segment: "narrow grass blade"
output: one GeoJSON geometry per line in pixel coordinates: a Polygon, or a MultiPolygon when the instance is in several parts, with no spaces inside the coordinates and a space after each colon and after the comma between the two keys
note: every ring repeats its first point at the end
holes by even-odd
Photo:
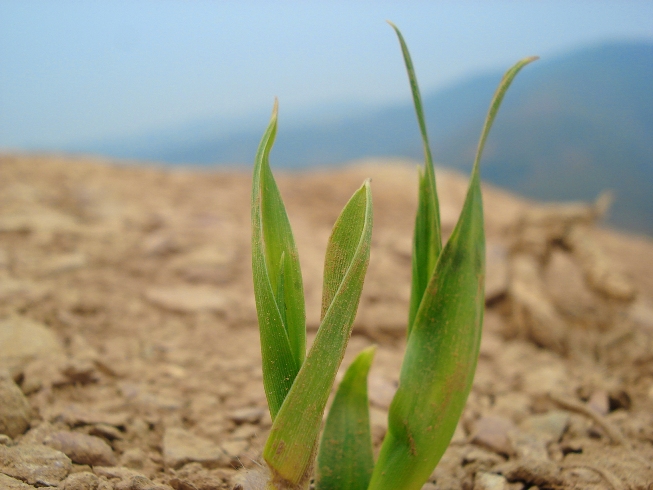
{"type": "Polygon", "coordinates": [[[307,483],[312,470],[321,423],[326,403],[350,336],[362,289],[369,258],[372,224],[372,206],[369,180],[353,195],[335,224],[328,246],[325,268],[325,295],[333,298],[326,308],[314,343],[291,389],[274,422],[262,455],[271,470],[272,478],[268,488],[303,488],[307,483]],[[330,282],[339,277],[337,287],[330,282]],[[348,262],[340,262],[339,257],[348,262]]]}
{"type": "Polygon", "coordinates": [[[316,490],[367,490],[374,464],[371,436],[367,387],[367,379],[376,348],[372,346],[362,351],[348,368],[342,381],[339,386],[329,412],[321,439],[317,462],[316,490]]]}
{"type": "Polygon", "coordinates": [[[414,105],[422,140],[425,159],[425,168],[419,172],[419,187],[418,206],[413,240],[412,283],[409,311],[408,336],[410,334],[416,314],[442,248],[442,244],[439,205],[436,186],[434,167],[428,136],[421,97],[411,57],[408,48],[400,31],[393,23],[389,22],[390,26],[394,29],[399,40],[410,84],[414,105]]]}
{"type": "Polygon", "coordinates": [[[255,162],[252,196],[252,264],[255,294],[261,340],[264,386],[272,419],[276,416],[304,360],[306,346],[305,313],[302,279],[297,251],[284,205],[269,166],[269,154],[275,139],[277,127],[277,104],[275,100],[272,117],[258,149],[255,162]]]}
{"type": "Polygon", "coordinates": [[[476,366],[481,335],[484,303],[485,245],[483,226],[483,213],[479,172],[479,162],[485,141],[505,92],[519,70],[534,58],[521,61],[507,72],[495,94],[481,136],[468,191],[461,215],[452,235],[441,254],[419,310],[407,346],[400,377],[400,385],[389,410],[389,427],[370,484],[370,490],[421,489],[449,444],[471,388],[476,366]]]}
{"type": "Polygon", "coordinates": [[[441,251],[441,240],[439,222],[439,217],[434,221],[434,217],[438,215],[434,184],[430,180],[428,175],[420,168],[419,177],[418,207],[415,222],[413,242],[411,291],[409,306],[409,315],[407,331],[407,336],[410,336],[417,312],[424,296],[428,282],[433,273],[437,259],[441,251]]]}

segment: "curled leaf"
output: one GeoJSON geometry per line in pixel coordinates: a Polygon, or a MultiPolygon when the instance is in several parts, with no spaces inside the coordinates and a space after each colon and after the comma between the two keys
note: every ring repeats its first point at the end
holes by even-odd
{"type": "Polygon", "coordinates": [[[277,127],[277,105],[276,100],[272,116],[257,152],[254,171],[252,195],[252,263],[256,304],[260,331],[264,387],[272,419],[276,416],[304,360],[306,347],[305,314],[303,287],[298,255],[287,214],[277,186],[269,166],[269,154],[275,139],[277,127]]]}
{"type": "Polygon", "coordinates": [[[372,206],[370,186],[368,180],[353,196],[343,210],[335,225],[328,244],[325,265],[325,304],[322,321],[314,342],[274,422],[263,452],[263,456],[273,475],[271,488],[303,488],[310,477],[315,457],[317,441],[327,400],[349,339],[357,309],[369,260],[372,224],[372,206]]]}

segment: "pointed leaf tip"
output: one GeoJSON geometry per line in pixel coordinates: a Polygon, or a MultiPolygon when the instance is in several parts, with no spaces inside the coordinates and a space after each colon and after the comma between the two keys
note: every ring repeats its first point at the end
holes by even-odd
{"type": "Polygon", "coordinates": [[[480,161],[486,141],[504,97],[507,91],[517,74],[527,65],[534,61],[539,60],[538,55],[524,58],[516,63],[509,69],[504,74],[494,95],[489,108],[481,134],[479,141],[472,171],[472,178],[478,178],[479,168],[480,161]]]}
{"type": "Polygon", "coordinates": [[[276,98],[269,124],[262,138],[256,155],[252,187],[252,266],[255,296],[261,341],[264,386],[272,419],[276,416],[305,357],[305,317],[302,281],[297,251],[284,204],[269,166],[269,157],[276,135],[278,102],[276,98]]]}
{"type": "Polygon", "coordinates": [[[425,163],[419,175],[419,187],[418,208],[415,220],[415,229],[413,238],[412,283],[409,310],[409,318],[407,332],[409,337],[420,303],[421,304],[428,281],[434,271],[436,262],[442,250],[440,215],[433,160],[430,146],[421,96],[413,64],[408,47],[400,31],[393,23],[389,22],[398,37],[411,90],[415,112],[421,136],[425,163]]]}

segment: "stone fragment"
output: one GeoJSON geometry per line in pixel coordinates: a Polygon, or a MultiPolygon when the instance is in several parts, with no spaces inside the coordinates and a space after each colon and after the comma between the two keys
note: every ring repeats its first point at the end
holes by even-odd
{"type": "Polygon", "coordinates": [[[463,456],[461,462],[466,470],[472,469],[475,472],[479,472],[488,471],[495,466],[505,461],[505,458],[489,450],[473,445],[469,445],[464,448],[463,456]]]}
{"type": "Polygon", "coordinates": [[[570,202],[566,203],[548,203],[524,208],[511,227],[513,238],[513,247],[539,257],[544,257],[552,244],[565,238],[571,230],[577,227],[585,227],[595,222],[598,217],[602,216],[610,205],[611,198],[605,192],[593,203],[570,202]]]}
{"type": "Polygon", "coordinates": [[[89,425],[104,424],[115,427],[126,427],[130,418],[128,414],[123,412],[108,413],[97,408],[93,410],[80,406],[71,404],[65,407],[55,418],[61,421],[72,427],[84,425],[89,425]]]}
{"type": "Polygon", "coordinates": [[[93,383],[99,381],[99,374],[94,363],[92,361],[83,359],[71,359],[63,366],[61,372],[65,377],[67,383],[81,385],[93,383]]]}
{"type": "Polygon", "coordinates": [[[52,448],[40,445],[25,444],[11,447],[0,446],[0,472],[33,485],[42,486],[55,486],[68,475],[72,468],[71,460],[63,453],[52,448]]]}
{"type": "Polygon", "coordinates": [[[497,300],[507,293],[509,281],[508,278],[508,255],[507,248],[503,245],[497,242],[488,241],[486,248],[486,269],[485,292],[485,302],[490,303],[497,300]]]}
{"type": "Polygon", "coordinates": [[[12,378],[5,372],[0,372],[0,434],[4,434],[12,438],[14,438],[24,433],[28,429],[31,413],[31,408],[29,403],[20,389],[14,382],[12,378]]]}
{"type": "MultiPolygon", "coordinates": [[[[223,480],[219,475],[216,470],[208,470],[197,463],[189,463],[176,472],[176,478],[170,479],[169,484],[176,490],[204,490],[221,489],[225,487],[223,480]]],[[[242,479],[244,475],[248,473],[242,472],[236,479],[242,479]]],[[[219,470],[222,473],[223,470],[219,470]]]]}
{"type": "Polygon", "coordinates": [[[537,460],[525,459],[514,460],[507,462],[495,468],[496,471],[504,475],[509,482],[519,481],[531,486],[537,486],[541,488],[563,488],[564,483],[560,474],[560,468],[558,464],[548,460],[536,459],[537,460]]]}
{"type": "Polygon", "coordinates": [[[52,434],[45,439],[45,444],[66,454],[74,463],[81,464],[86,464],[92,466],[113,466],[118,463],[111,447],[101,438],[77,432],[60,431],[52,434]]]}
{"type": "Polygon", "coordinates": [[[473,490],[508,490],[508,483],[505,477],[497,474],[484,472],[478,472],[475,477],[473,490]]]}
{"type": "Polygon", "coordinates": [[[167,428],[163,440],[163,453],[165,464],[169,467],[176,469],[187,463],[194,462],[200,463],[206,467],[215,467],[222,466],[229,463],[230,459],[221,448],[209,440],[195,435],[181,428],[167,428]]]}
{"type": "Polygon", "coordinates": [[[530,433],[541,439],[544,443],[555,442],[559,441],[569,425],[570,420],[570,416],[568,412],[560,410],[553,410],[543,414],[532,415],[524,419],[520,425],[520,429],[524,432],[530,433]]]}
{"type": "Polygon", "coordinates": [[[229,415],[229,419],[230,419],[237,424],[248,423],[254,424],[258,423],[264,414],[265,410],[261,408],[257,407],[248,407],[244,408],[233,410],[229,415]]]}
{"type": "Polygon", "coordinates": [[[204,311],[208,311],[221,313],[225,312],[227,304],[227,300],[225,296],[219,289],[206,286],[177,286],[179,287],[157,288],[152,288],[145,291],[145,299],[155,305],[167,310],[183,313],[196,313],[204,311]]]}
{"type": "Polygon", "coordinates": [[[39,421],[33,420],[32,427],[21,437],[21,444],[27,444],[42,445],[47,437],[58,430],[53,425],[46,421],[39,421]]]}
{"type": "Polygon", "coordinates": [[[69,475],[60,485],[62,490],[97,490],[100,482],[99,478],[95,474],[88,472],[82,472],[69,475]]]}
{"type": "Polygon", "coordinates": [[[13,478],[2,473],[0,473],[0,488],[3,490],[34,490],[34,487],[27,484],[19,480],[13,478]]]}
{"type": "Polygon", "coordinates": [[[61,357],[56,358],[46,357],[38,357],[27,364],[22,371],[22,376],[21,389],[27,396],[43,389],[65,384],[65,377],[61,374],[60,369],[66,362],[65,358],[61,357]]]}
{"type": "Polygon", "coordinates": [[[582,271],[569,253],[558,249],[554,249],[543,272],[543,278],[546,289],[559,311],[567,317],[578,320],[594,319],[601,314],[598,310],[600,305],[593,293],[588,286],[582,271]]]}
{"type": "Polygon", "coordinates": [[[500,454],[507,455],[513,454],[514,450],[510,442],[509,433],[517,428],[511,420],[497,416],[485,416],[476,421],[473,428],[471,442],[485,447],[500,454]]]}
{"type": "Polygon", "coordinates": [[[592,288],[599,293],[613,299],[629,302],[635,298],[637,290],[631,280],[619,270],[606,254],[588,228],[584,226],[578,226],[569,231],[564,238],[565,243],[572,251],[583,269],[587,281],[592,288]]]}
{"type": "Polygon", "coordinates": [[[120,461],[123,466],[133,469],[138,470],[142,470],[144,466],[147,456],[143,450],[139,448],[130,448],[125,451],[121,456],[120,461]]]}
{"type": "Polygon", "coordinates": [[[534,256],[522,253],[512,256],[510,266],[510,285],[509,292],[513,308],[513,318],[520,331],[521,335],[530,339],[539,346],[553,350],[560,353],[566,350],[568,326],[565,320],[558,312],[549,297],[540,274],[540,265],[534,256]]]}
{"type": "Polygon", "coordinates": [[[136,476],[144,476],[143,474],[135,470],[123,467],[115,466],[94,466],[93,469],[93,473],[97,476],[112,480],[116,479],[121,480],[128,480],[136,476]]]}
{"type": "Polygon", "coordinates": [[[597,413],[601,415],[608,415],[610,408],[610,402],[608,394],[605,390],[598,390],[593,392],[587,402],[588,407],[597,413]]]}
{"type": "Polygon", "coordinates": [[[198,490],[198,487],[189,481],[184,479],[173,478],[168,482],[174,490],[198,490]]]}
{"type": "Polygon", "coordinates": [[[12,316],[0,321],[0,369],[7,369],[12,377],[22,372],[28,363],[38,357],[50,357],[63,356],[63,349],[55,334],[43,324],[21,316],[12,316]]]}
{"type": "Polygon", "coordinates": [[[514,448],[515,455],[519,458],[523,459],[540,460],[548,460],[549,458],[547,447],[543,439],[532,433],[515,431],[509,434],[512,447],[514,448]]]}
{"type": "Polygon", "coordinates": [[[604,481],[603,475],[595,470],[590,468],[579,467],[573,468],[574,467],[567,469],[567,473],[571,479],[578,480],[580,484],[584,487],[596,486],[604,481]]]}
{"type": "Polygon", "coordinates": [[[106,424],[100,423],[92,426],[89,431],[89,434],[92,435],[107,439],[111,441],[122,439],[124,435],[120,430],[113,426],[106,424]]]}
{"type": "Polygon", "coordinates": [[[171,490],[171,487],[167,485],[162,485],[156,484],[147,478],[143,476],[133,476],[128,480],[122,481],[114,485],[114,490],[171,490]]]}

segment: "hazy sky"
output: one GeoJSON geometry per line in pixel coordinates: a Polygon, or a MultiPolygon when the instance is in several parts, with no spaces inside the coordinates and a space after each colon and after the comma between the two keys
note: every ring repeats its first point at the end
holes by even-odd
{"type": "Polygon", "coordinates": [[[236,118],[262,114],[264,127],[275,95],[280,99],[280,115],[296,113],[316,105],[351,103],[369,104],[410,98],[396,37],[384,21],[389,18],[401,28],[411,50],[423,92],[440,88],[462,77],[490,69],[504,69],[523,56],[537,54],[545,58],[581,47],[619,39],[653,40],[653,2],[620,0],[506,1],[308,1],[102,1],[50,1],[0,0],[0,148],[55,149],[76,143],[145,132],[203,118],[219,116],[236,118]]]}

